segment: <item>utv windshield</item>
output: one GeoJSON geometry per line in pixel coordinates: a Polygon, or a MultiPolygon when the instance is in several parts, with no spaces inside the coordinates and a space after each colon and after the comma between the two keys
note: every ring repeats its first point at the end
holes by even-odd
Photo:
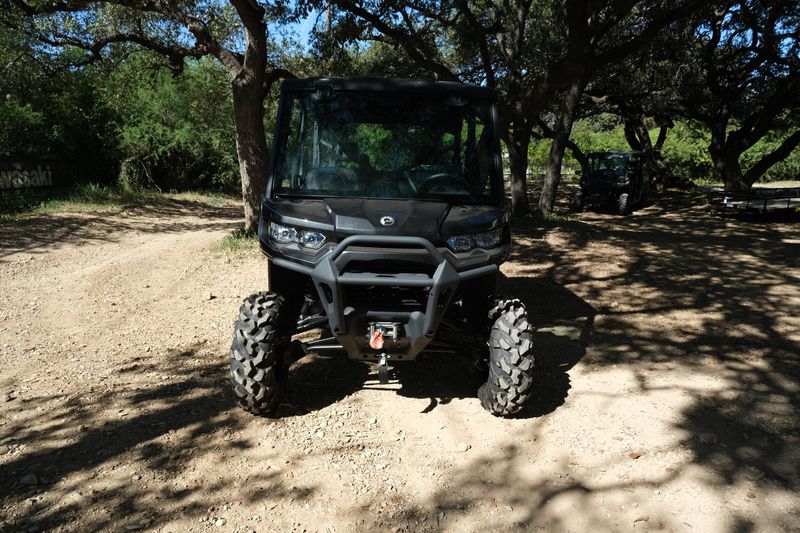
{"type": "Polygon", "coordinates": [[[331,99],[318,101],[309,94],[288,95],[280,136],[274,192],[280,195],[307,197],[320,196],[439,200],[461,202],[498,202],[502,197],[502,181],[496,163],[496,147],[490,103],[461,101],[440,97],[370,93],[339,93],[331,99]]]}
{"type": "Polygon", "coordinates": [[[590,158],[590,167],[593,173],[600,175],[609,175],[622,176],[626,174],[629,164],[632,163],[630,156],[595,156],[590,158]]]}

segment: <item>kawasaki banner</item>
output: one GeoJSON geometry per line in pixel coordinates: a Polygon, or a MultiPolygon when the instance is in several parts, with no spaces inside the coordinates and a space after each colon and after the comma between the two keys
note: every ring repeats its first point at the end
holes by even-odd
{"type": "Polygon", "coordinates": [[[66,171],[65,166],[56,161],[48,160],[0,160],[0,210],[14,209],[21,206],[31,205],[60,193],[73,182],[73,174],[66,171]]]}
{"type": "Polygon", "coordinates": [[[47,187],[62,187],[67,185],[67,179],[58,163],[53,161],[32,161],[0,161],[0,189],[4,190],[15,189],[25,189],[47,187]]]}

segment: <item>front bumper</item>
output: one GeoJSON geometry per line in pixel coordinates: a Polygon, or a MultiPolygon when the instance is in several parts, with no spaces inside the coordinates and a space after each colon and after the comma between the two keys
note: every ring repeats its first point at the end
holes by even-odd
{"type": "Polygon", "coordinates": [[[582,193],[584,200],[588,205],[603,206],[615,202],[619,195],[627,190],[628,184],[607,183],[609,184],[594,184],[591,186],[586,186],[582,187],[582,193]]]}
{"type": "Polygon", "coordinates": [[[277,257],[272,259],[274,265],[310,276],[328,319],[330,330],[351,358],[372,359],[384,352],[394,359],[412,359],[424,349],[432,339],[460,282],[498,273],[498,264],[485,264],[459,272],[429,240],[418,237],[392,236],[349,236],[339,243],[312,267],[277,257]],[[420,288],[428,293],[424,309],[406,310],[382,306],[380,302],[355,306],[348,305],[343,293],[346,287],[420,288]],[[351,264],[367,264],[375,260],[395,262],[399,265],[410,262],[427,265],[432,273],[413,272],[375,273],[348,269],[351,264]],[[403,333],[394,339],[388,339],[382,350],[369,348],[368,339],[369,325],[376,323],[396,323],[403,333]]]}

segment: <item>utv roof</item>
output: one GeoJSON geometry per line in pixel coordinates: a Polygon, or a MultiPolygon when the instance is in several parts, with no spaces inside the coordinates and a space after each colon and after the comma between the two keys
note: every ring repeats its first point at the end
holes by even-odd
{"type": "Polygon", "coordinates": [[[491,88],[465,84],[458,82],[442,81],[420,78],[407,79],[391,78],[323,78],[289,79],[284,80],[281,85],[281,91],[316,91],[317,89],[339,91],[400,93],[405,94],[456,95],[472,98],[483,98],[490,99],[495,98],[495,91],[491,88]]]}

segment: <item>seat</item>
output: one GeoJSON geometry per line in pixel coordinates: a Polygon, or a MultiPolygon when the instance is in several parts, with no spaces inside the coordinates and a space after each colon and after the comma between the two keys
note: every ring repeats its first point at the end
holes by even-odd
{"type": "Polygon", "coordinates": [[[345,192],[350,191],[354,188],[358,178],[352,169],[332,166],[322,166],[311,170],[306,176],[305,185],[307,190],[345,192]]]}

